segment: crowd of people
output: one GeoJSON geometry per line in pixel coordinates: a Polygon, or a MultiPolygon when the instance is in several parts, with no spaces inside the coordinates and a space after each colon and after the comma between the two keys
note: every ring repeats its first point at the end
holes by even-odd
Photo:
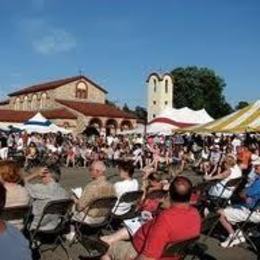
{"type": "MultiPolygon", "coordinates": [[[[33,219],[29,227],[32,231],[37,227],[47,202],[71,198],[74,202],[69,230],[65,238],[71,241],[76,239],[75,223],[80,222],[97,225],[103,222],[108,212],[103,209],[92,209],[91,205],[97,199],[115,197],[118,199],[110,212],[115,218],[125,216],[134,206],[129,202],[120,202],[120,199],[125,193],[143,191],[136,207],[134,216],[113,223],[113,233],[98,238],[110,247],[102,259],[159,259],[168,245],[200,237],[203,220],[211,213],[219,214],[219,224],[218,231],[228,236],[219,245],[224,248],[232,247],[246,241],[243,230],[235,228],[237,223],[248,221],[255,223],[255,229],[259,228],[260,218],[260,147],[258,134],[228,135],[211,135],[203,136],[195,134],[164,136],[123,135],[119,136],[95,136],[51,134],[28,134],[24,132],[0,133],[0,212],[6,208],[31,204],[33,219]],[[81,185],[85,186],[81,194],[73,194],[63,188],[60,182],[62,172],[61,167],[71,167],[71,175],[75,167],[88,168],[84,171],[89,175],[91,181],[81,185]],[[117,181],[112,183],[108,178],[107,168],[111,168],[118,173],[117,181]],[[196,184],[184,174],[188,172],[198,180],[196,184]],[[151,194],[160,194],[160,196],[151,196],[151,194]]],[[[22,219],[17,219],[10,222],[0,220],[0,248],[4,247],[5,259],[29,259],[29,244],[21,234],[24,229],[22,219]],[[18,239],[16,251],[12,251],[12,244],[18,239]],[[15,257],[19,252],[23,252],[23,258],[15,257]]],[[[55,228],[59,223],[58,217],[49,213],[40,223],[40,230],[49,230],[55,228]]]]}

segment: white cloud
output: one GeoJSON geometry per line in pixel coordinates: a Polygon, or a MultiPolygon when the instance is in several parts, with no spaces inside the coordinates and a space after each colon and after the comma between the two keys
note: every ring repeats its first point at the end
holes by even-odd
{"type": "Polygon", "coordinates": [[[32,43],[34,49],[38,52],[42,54],[50,54],[68,51],[76,47],[76,41],[72,34],[62,29],[51,29],[47,34],[42,36],[37,39],[34,39],[32,43]]]}
{"type": "Polygon", "coordinates": [[[77,43],[76,38],[71,33],[66,30],[62,28],[53,26],[46,21],[42,18],[27,18],[20,21],[19,26],[24,36],[26,36],[30,42],[34,50],[39,53],[45,55],[53,54],[63,52],[69,51],[76,47],[77,43]]]}

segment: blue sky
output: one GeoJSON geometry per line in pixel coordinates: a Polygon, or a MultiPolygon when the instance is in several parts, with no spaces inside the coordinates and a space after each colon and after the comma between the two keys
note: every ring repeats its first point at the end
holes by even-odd
{"type": "Polygon", "coordinates": [[[180,66],[196,65],[209,67],[226,80],[227,86],[225,90],[226,100],[233,105],[242,100],[253,101],[259,98],[260,76],[260,0],[254,0],[106,0],[0,0],[0,96],[3,100],[6,94],[18,88],[27,86],[34,83],[56,79],[79,74],[79,70],[108,90],[110,99],[122,105],[126,102],[131,106],[140,105],[145,105],[146,96],[145,81],[150,72],[159,71],[165,72],[180,66]]]}

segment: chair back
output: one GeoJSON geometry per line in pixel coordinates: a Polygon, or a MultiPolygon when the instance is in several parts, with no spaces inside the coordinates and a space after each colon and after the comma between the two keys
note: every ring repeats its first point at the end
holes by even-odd
{"type": "Polygon", "coordinates": [[[88,210],[98,209],[100,210],[104,209],[105,210],[112,210],[113,206],[114,207],[117,200],[118,199],[114,196],[110,196],[112,197],[106,197],[97,199],[92,202],[91,205],[90,205],[88,210]]]}
{"type": "Polygon", "coordinates": [[[225,184],[225,188],[227,188],[236,187],[234,188],[238,187],[242,180],[242,178],[234,178],[236,179],[231,179],[225,184]]]}
{"type": "Polygon", "coordinates": [[[141,191],[135,191],[127,192],[122,195],[119,200],[119,204],[122,203],[128,203],[137,204],[141,199],[143,195],[143,191],[139,190],[141,191]]]}
{"type": "Polygon", "coordinates": [[[20,219],[25,219],[28,215],[30,212],[31,207],[28,205],[25,205],[21,206],[17,206],[4,208],[1,213],[1,219],[5,220],[6,221],[10,221],[20,219]]]}
{"type": "Polygon", "coordinates": [[[167,191],[161,190],[155,190],[150,192],[146,195],[146,199],[162,199],[166,197],[168,193],[167,191]]]}
{"type": "Polygon", "coordinates": [[[57,200],[48,202],[46,206],[45,206],[43,211],[43,215],[49,214],[53,214],[61,216],[65,215],[71,210],[73,203],[74,203],[72,199],[60,199],[62,200],[57,200]]]}
{"type": "Polygon", "coordinates": [[[186,256],[185,255],[189,254],[189,251],[195,244],[199,239],[199,237],[197,237],[177,243],[167,245],[164,251],[163,256],[164,257],[168,257],[179,256],[181,260],[182,259],[186,256]]]}

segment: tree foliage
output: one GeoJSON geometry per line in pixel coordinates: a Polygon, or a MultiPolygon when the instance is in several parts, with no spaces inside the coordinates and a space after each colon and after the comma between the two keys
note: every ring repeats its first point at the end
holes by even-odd
{"type": "Polygon", "coordinates": [[[246,101],[241,101],[235,106],[235,110],[238,110],[243,108],[249,105],[250,104],[246,101]]]}
{"type": "Polygon", "coordinates": [[[199,68],[195,66],[193,67],[188,67],[184,68],[180,67],[175,69],[171,72],[174,78],[174,107],[179,108],[186,106],[192,109],[196,110],[200,109],[205,108],[210,115],[214,118],[218,118],[232,112],[232,108],[226,101],[224,96],[223,91],[226,85],[223,79],[217,75],[213,70],[206,68],[199,68]]]}

